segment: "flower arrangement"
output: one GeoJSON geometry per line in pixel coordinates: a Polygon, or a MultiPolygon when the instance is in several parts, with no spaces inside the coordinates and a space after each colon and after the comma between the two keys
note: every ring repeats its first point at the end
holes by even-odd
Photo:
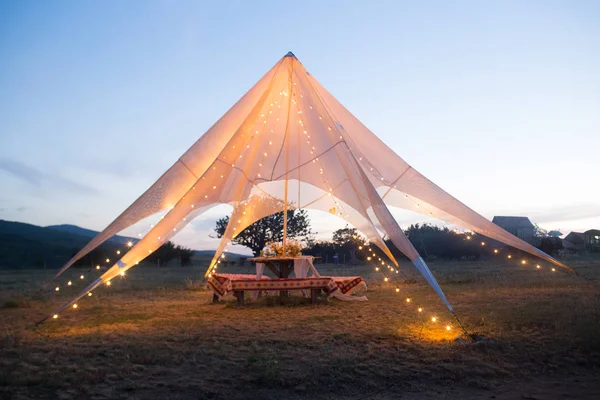
{"type": "Polygon", "coordinates": [[[282,242],[268,242],[264,248],[261,252],[261,256],[270,257],[295,257],[301,255],[302,245],[298,241],[291,239],[287,239],[285,247],[284,247],[282,242]]]}

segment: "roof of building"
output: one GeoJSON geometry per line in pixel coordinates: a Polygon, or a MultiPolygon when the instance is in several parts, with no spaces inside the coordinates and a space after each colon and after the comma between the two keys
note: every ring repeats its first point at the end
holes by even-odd
{"type": "Polygon", "coordinates": [[[564,248],[569,249],[579,249],[580,247],[567,240],[563,239],[562,240],[562,244],[564,248]]]}
{"type": "Polygon", "coordinates": [[[583,234],[583,235],[588,236],[600,236],[600,230],[594,229],[590,229],[592,230],[585,231],[583,234]]]}
{"type": "Polygon", "coordinates": [[[494,216],[492,222],[497,225],[503,228],[534,228],[534,226],[531,222],[528,217],[508,216],[494,216]]]}
{"type": "Polygon", "coordinates": [[[552,237],[559,237],[564,235],[559,231],[557,230],[550,230],[552,231],[548,232],[548,235],[552,237]]]}
{"type": "Polygon", "coordinates": [[[584,240],[584,234],[579,232],[570,232],[565,238],[565,240],[575,244],[583,244],[584,240]]]}

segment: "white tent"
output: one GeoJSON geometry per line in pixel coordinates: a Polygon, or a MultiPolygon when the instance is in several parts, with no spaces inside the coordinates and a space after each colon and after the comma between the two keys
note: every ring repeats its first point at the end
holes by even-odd
{"type": "Polygon", "coordinates": [[[392,206],[415,211],[471,230],[539,257],[563,268],[570,269],[543,252],[505,231],[469,208],[437,186],[409,165],[360,122],[317,82],[290,51],[153,184],[150,188],[64,266],[56,276],[114,235],[144,218],[161,211],[169,211],[133,248],[61,310],[103,283],[107,282],[137,264],[171,238],[195,217],[218,204],[233,205],[233,213],[207,274],[215,270],[217,258],[234,237],[253,222],[289,207],[321,210],[335,214],[355,227],[398,265],[382,239],[385,235],[409,258],[451,311],[451,306],[428,267],[408,240],[388,209],[392,206]]]}

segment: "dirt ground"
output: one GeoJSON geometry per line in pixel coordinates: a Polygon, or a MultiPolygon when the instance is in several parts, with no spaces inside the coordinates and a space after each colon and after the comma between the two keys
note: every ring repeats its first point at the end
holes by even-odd
{"type": "MultiPolygon", "coordinates": [[[[296,295],[284,306],[268,297],[238,309],[231,300],[211,305],[211,294],[198,279],[203,272],[201,267],[169,268],[142,266],[80,301],[78,309],[62,312],[59,318],[34,327],[34,323],[74,296],[84,285],[76,281],[81,273],[95,276],[94,271],[77,270],[60,280],[61,292],[39,292],[40,283],[50,274],[46,271],[0,271],[0,399],[109,399],[122,398],[151,399],[301,399],[600,399],[600,286],[570,274],[527,265],[490,262],[431,263],[431,268],[467,330],[483,338],[474,344],[460,339],[461,331],[434,292],[413,273],[409,281],[385,282],[367,266],[319,266],[323,274],[364,275],[369,283],[368,302],[344,302],[324,299],[316,306],[296,295]],[[74,287],[63,285],[71,278],[74,287]]],[[[600,277],[600,260],[587,259],[567,262],[586,276],[600,277]]],[[[250,272],[252,267],[229,267],[229,272],[250,272]]]]}

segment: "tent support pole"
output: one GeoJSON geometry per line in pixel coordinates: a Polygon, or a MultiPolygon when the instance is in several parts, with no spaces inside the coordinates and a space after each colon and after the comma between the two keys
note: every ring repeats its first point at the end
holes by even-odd
{"type": "Polygon", "coordinates": [[[287,219],[288,201],[288,182],[289,160],[289,131],[291,119],[290,116],[291,112],[292,86],[293,63],[290,63],[289,67],[288,92],[288,100],[286,128],[284,137],[285,149],[285,161],[286,165],[285,169],[284,190],[283,219],[283,238],[282,242],[283,248],[283,257],[287,256],[286,243],[287,245],[287,227],[288,223],[287,219]]]}

